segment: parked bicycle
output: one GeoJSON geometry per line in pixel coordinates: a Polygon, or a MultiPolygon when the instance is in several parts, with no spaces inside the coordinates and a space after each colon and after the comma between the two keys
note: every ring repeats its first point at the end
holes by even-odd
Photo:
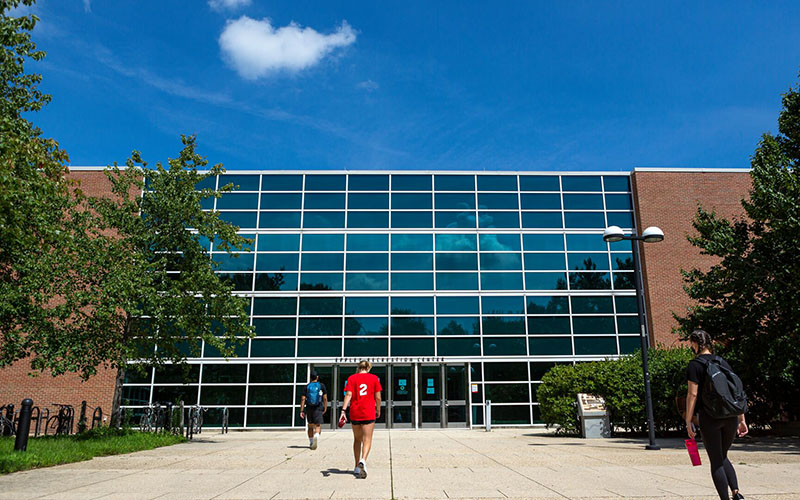
{"type": "Polygon", "coordinates": [[[74,421],[74,408],[72,405],[66,404],[51,403],[51,405],[59,408],[58,413],[48,418],[45,428],[45,435],[65,435],[72,434],[74,421]]]}
{"type": "Polygon", "coordinates": [[[203,414],[208,410],[199,405],[194,405],[188,408],[188,424],[186,428],[186,437],[191,440],[194,434],[199,434],[202,432],[203,420],[203,414]]]}
{"type": "Polygon", "coordinates": [[[12,404],[0,406],[0,436],[12,436],[16,434],[15,416],[14,405],[12,404]]]}

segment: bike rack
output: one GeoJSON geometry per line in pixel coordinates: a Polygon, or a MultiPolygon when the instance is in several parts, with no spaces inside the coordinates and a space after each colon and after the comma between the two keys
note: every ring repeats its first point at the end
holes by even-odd
{"type": "Polygon", "coordinates": [[[92,417],[92,424],[91,428],[93,429],[97,426],[102,428],[102,423],[103,415],[102,408],[98,406],[94,409],[92,417]]]}

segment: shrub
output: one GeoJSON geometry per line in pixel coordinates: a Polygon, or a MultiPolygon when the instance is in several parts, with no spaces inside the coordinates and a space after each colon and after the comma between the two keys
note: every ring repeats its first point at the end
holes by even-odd
{"type": "MultiPolygon", "coordinates": [[[[612,425],[628,430],[639,431],[647,429],[647,422],[640,352],[610,360],[556,366],[543,376],[537,394],[543,421],[549,426],[556,426],[561,433],[578,433],[580,426],[577,410],[577,393],[594,394],[603,397],[606,402],[612,425]]],[[[649,364],[654,415],[657,430],[664,431],[682,426],[682,419],[675,405],[675,398],[686,392],[685,373],[686,367],[693,356],[688,348],[649,349],[649,364]]]]}

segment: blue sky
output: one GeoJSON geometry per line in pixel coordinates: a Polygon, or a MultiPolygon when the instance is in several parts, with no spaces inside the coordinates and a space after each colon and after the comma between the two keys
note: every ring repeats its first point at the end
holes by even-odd
{"type": "Polygon", "coordinates": [[[33,10],[43,20],[33,36],[49,57],[28,69],[43,73],[43,89],[53,95],[53,102],[33,120],[68,151],[73,165],[104,165],[123,160],[136,148],[151,163],[177,155],[180,133],[197,133],[200,153],[230,169],[299,169],[629,170],[635,166],[746,167],[761,133],[776,130],[781,93],[796,83],[800,61],[800,2],[429,2],[280,2],[253,0],[161,1],[41,0],[33,10]]]}

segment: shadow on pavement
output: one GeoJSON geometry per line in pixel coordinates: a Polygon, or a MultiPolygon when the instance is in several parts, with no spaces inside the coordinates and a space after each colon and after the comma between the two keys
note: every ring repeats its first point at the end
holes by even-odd
{"type": "Polygon", "coordinates": [[[336,468],[334,469],[333,468],[329,469],[320,471],[321,473],[324,477],[328,477],[332,475],[333,474],[344,475],[342,474],[349,475],[353,475],[353,471],[351,470],[343,470],[336,468]]]}
{"type": "Polygon", "coordinates": [[[286,447],[288,448],[291,449],[310,449],[308,445],[290,445],[286,447]]]}
{"type": "MultiPolygon", "coordinates": [[[[795,437],[763,436],[737,438],[732,449],[738,452],[761,452],[800,455],[800,438],[795,437]]],[[[609,438],[608,444],[601,439],[586,440],[578,437],[574,437],[536,434],[524,434],[525,437],[553,437],[571,441],[557,443],[558,446],[588,446],[594,448],[619,448],[614,445],[639,445],[644,446],[647,442],[647,437],[619,437],[609,438]]],[[[657,444],[664,449],[685,449],[684,437],[672,437],[660,438],[656,437],[657,444]]],[[[529,443],[529,446],[546,447],[556,443],[529,443]]]]}

